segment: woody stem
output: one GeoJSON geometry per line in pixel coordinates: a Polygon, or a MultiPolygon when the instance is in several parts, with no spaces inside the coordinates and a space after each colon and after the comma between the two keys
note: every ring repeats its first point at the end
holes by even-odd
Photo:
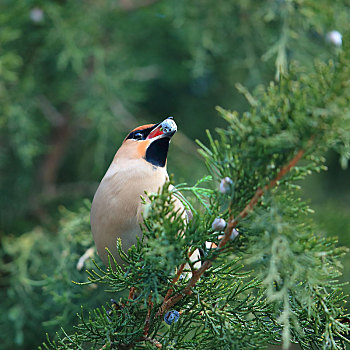
{"type": "MultiPolygon", "coordinates": [[[[276,186],[277,182],[279,181],[295,166],[305,153],[305,149],[300,149],[294,157],[283,167],[279,171],[275,178],[262,188],[258,188],[253,197],[242,211],[235,218],[231,215],[223,237],[220,241],[217,250],[221,250],[230,239],[232,231],[242,219],[246,217],[254,208],[261,198],[267,191],[276,186]]],[[[164,299],[162,306],[159,309],[157,313],[158,316],[163,314],[170,308],[183,298],[184,296],[192,294],[192,289],[206,270],[212,266],[212,261],[206,260],[199,269],[192,274],[192,277],[184,289],[170,298],[168,295],[170,290],[168,291],[167,296],[168,298],[164,299]]],[[[311,143],[312,139],[308,142],[311,143]]]]}

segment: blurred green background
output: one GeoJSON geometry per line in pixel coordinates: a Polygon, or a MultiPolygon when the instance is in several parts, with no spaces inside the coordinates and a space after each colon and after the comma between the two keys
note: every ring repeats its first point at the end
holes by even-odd
{"type": "MultiPolygon", "coordinates": [[[[206,143],[205,130],[226,125],[214,111],[217,105],[233,110],[244,111],[250,107],[240,90],[241,85],[252,91],[260,86],[278,78],[278,73],[287,71],[289,62],[294,61],[311,70],[314,59],[329,60],[341,50],[340,34],[348,34],[350,27],[350,2],[345,0],[202,0],[197,2],[181,0],[88,0],[64,1],[0,0],[0,296],[0,349],[34,349],[45,339],[45,333],[54,334],[61,325],[70,330],[81,304],[87,309],[106,303],[106,293],[94,286],[80,287],[70,282],[87,280],[87,275],[76,266],[79,259],[92,244],[89,222],[89,204],[99,182],[126,134],[136,126],[159,121],[170,115],[175,117],[179,131],[172,141],[167,168],[176,181],[192,184],[206,172],[194,141],[196,137],[206,143]]],[[[338,235],[340,244],[350,247],[350,171],[341,169],[338,154],[328,154],[328,172],[314,175],[303,184],[301,196],[310,200],[322,235],[338,235]]],[[[344,260],[344,282],[350,278],[350,259],[348,255],[344,260]]],[[[85,266],[92,266],[89,259],[85,266]]]]}

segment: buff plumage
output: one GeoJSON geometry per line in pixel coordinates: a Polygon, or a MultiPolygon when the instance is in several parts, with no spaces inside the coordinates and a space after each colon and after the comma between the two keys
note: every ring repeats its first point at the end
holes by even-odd
{"type": "MultiPolygon", "coordinates": [[[[111,164],[103,178],[96,192],[92,203],[91,214],[91,225],[93,236],[99,255],[105,264],[108,265],[108,254],[107,247],[120,265],[121,261],[116,248],[116,239],[121,237],[123,249],[127,250],[131,245],[136,243],[136,237],[141,235],[140,223],[142,223],[142,216],[143,206],[141,198],[146,192],[156,192],[168,179],[166,167],[167,152],[171,138],[178,128],[172,118],[167,118],[162,123],[145,125],[132,130],[126,138],[117,152],[111,164]]],[[[183,210],[181,202],[177,201],[176,205],[183,210]]]]}

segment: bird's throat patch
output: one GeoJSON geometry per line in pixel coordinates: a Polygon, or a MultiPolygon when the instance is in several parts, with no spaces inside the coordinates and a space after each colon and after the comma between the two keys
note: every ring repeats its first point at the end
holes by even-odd
{"type": "Polygon", "coordinates": [[[146,151],[145,159],[150,163],[155,166],[164,167],[166,163],[167,155],[169,147],[170,138],[166,137],[164,137],[156,140],[151,143],[148,147],[146,151]]]}

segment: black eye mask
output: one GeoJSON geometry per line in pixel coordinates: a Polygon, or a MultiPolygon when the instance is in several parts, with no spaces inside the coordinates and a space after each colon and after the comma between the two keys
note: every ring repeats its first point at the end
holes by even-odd
{"type": "Polygon", "coordinates": [[[154,124],[154,125],[150,127],[145,129],[141,129],[133,131],[126,137],[126,139],[141,140],[145,140],[150,133],[158,124],[154,124]]]}

